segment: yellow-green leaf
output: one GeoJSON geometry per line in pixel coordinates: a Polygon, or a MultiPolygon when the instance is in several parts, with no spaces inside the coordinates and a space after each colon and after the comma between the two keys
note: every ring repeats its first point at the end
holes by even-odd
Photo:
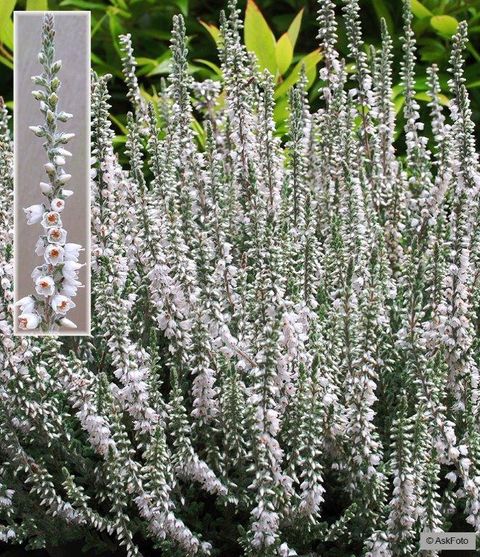
{"type": "Polygon", "coordinates": [[[298,80],[303,66],[305,67],[305,72],[310,85],[316,74],[316,67],[318,63],[323,57],[318,48],[301,59],[295,66],[284,81],[276,88],[274,95],[276,99],[286,94],[289,90],[298,80]]]}
{"type": "Polygon", "coordinates": [[[217,45],[219,42],[221,37],[219,28],[214,25],[215,24],[208,23],[201,19],[199,21],[202,26],[206,29],[212,38],[215,42],[217,45]]]}
{"type": "Polygon", "coordinates": [[[401,110],[405,102],[405,98],[404,95],[400,95],[396,97],[394,101],[394,106],[395,114],[398,114],[401,110]]]}
{"type": "Polygon", "coordinates": [[[192,119],[192,127],[199,143],[201,147],[204,147],[206,139],[206,134],[204,129],[202,126],[194,116],[192,119]]]}
{"type": "Polygon", "coordinates": [[[254,0],[248,0],[246,11],[244,29],[244,39],[247,50],[255,54],[261,69],[267,69],[275,76],[277,71],[276,56],[276,42],[272,32],[254,0]]]}
{"type": "Polygon", "coordinates": [[[429,17],[433,15],[431,11],[427,8],[418,0],[411,0],[411,10],[414,15],[419,18],[422,19],[426,17],[429,17]]]}
{"type": "Polygon", "coordinates": [[[444,35],[451,36],[455,34],[457,30],[458,26],[458,22],[453,16],[445,15],[439,15],[431,17],[430,22],[432,27],[439,32],[444,35]]]}
{"type": "Polygon", "coordinates": [[[48,10],[48,0],[27,0],[26,9],[30,11],[43,11],[48,10]]]}
{"type": "Polygon", "coordinates": [[[13,11],[15,6],[16,0],[2,0],[2,4],[0,8],[0,42],[4,44],[11,50],[13,50],[13,23],[11,17],[13,11]]]}
{"type": "Polygon", "coordinates": [[[292,44],[292,48],[294,49],[299,33],[303,16],[304,10],[303,7],[296,16],[290,25],[287,31],[289,37],[292,44]]]}
{"type": "MultiPolygon", "coordinates": [[[[420,92],[415,95],[415,98],[421,101],[427,102],[431,102],[432,98],[428,93],[424,92],[420,92]]],[[[440,93],[439,95],[438,93],[438,99],[441,105],[446,106],[448,106],[449,102],[449,99],[445,95],[440,93]]]]}
{"type": "Polygon", "coordinates": [[[13,70],[13,65],[12,61],[5,57],[0,55],[0,63],[4,64],[4,65],[13,70]]]}
{"type": "Polygon", "coordinates": [[[202,59],[194,59],[194,61],[204,65],[212,70],[217,76],[221,77],[222,73],[221,69],[217,65],[212,62],[208,60],[202,59]]]}
{"type": "Polygon", "coordinates": [[[293,59],[293,46],[290,37],[288,33],[284,33],[280,38],[276,44],[276,61],[279,72],[282,75],[287,71],[291,64],[293,59]]]}
{"type": "Polygon", "coordinates": [[[109,114],[110,118],[125,135],[128,133],[127,128],[119,119],[112,114],[109,114]]]}

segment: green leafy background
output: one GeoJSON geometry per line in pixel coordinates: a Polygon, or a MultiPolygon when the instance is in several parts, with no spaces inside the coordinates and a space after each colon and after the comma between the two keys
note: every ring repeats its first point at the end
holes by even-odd
{"type": "MultiPolygon", "coordinates": [[[[150,99],[155,97],[169,69],[170,53],[168,48],[172,15],[179,13],[185,15],[190,44],[190,69],[197,79],[220,79],[216,46],[220,10],[226,6],[223,0],[1,0],[0,8],[0,93],[12,108],[13,10],[92,10],[92,67],[99,73],[111,73],[115,78],[112,83],[113,104],[112,111],[120,142],[125,131],[125,115],[128,109],[122,77],[118,34],[131,32],[139,66],[138,70],[143,94],[150,99]]],[[[276,75],[276,117],[278,133],[283,133],[287,110],[287,92],[299,77],[301,66],[305,66],[309,83],[311,100],[315,107],[318,96],[317,70],[321,62],[321,54],[317,48],[316,35],[316,2],[312,0],[258,0],[238,3],[245,17],[245,41],[248,48],[256,53],[261,67],[267,68],[276,75]]],[[[426,67],[434,62],[439,65],[444,103],[448,102],[446,66],[448,62],[449,42],[461,18],[469,21],[470,40],[467,67],[467,84],[471,94],[475,119],[480,119],[480,0],[412,0],[414,27],[418,42],[417,98],[425,104],[429,100],[426,91],[426,67]]],[[[383,16],[394,39],[397,61],[401,56],[400,38],[402,29],[400,0],[360,0],[366,42],[375,45],[379,44],[379,19],[383,16]]],[[[400,110],[403,103],[402,86],[396,85],[393,92],[396,109],[400,110]]],[[[340,50],[346,54],[345,34],[340,27],[339,34],[340,50]]]]}

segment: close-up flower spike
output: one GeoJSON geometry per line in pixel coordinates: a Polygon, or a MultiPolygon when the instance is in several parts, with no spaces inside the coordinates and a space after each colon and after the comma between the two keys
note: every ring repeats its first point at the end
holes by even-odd
{"type": "MultiPolygon", "coordinates": [[[[76,134],[61,131],[58,127],[58,122],[67,122],[73,115],[58,109],[61,82],[58,75],[62,67],[61,60],[55,60],[55,30],[53,14],[46,12],[43,21],[41,50],[37,58],[43,69],[42,75],[31,77],[34,82],[43,88],[32,91],[32,95],[40,104],[40,110],[45,119],[43,124],[29,127],[36,137],[45,138],[44,147],[48,160],[44,167],[48,181],[39,182],[40,193],[44,196],[44,202],[24,208],[27,224],[32,225],[40,222],[43,232],[37,243],[36,250],[37,255],[43,256],[45,263],[43,271],[42,284],[49,284],[48,288],[40,285],[38,277],[35,281],[35,292],[31,297],[30,311],[26,314],[21,304],[22,312],[18,318],[18,329],[25,331],[34,331],[51,332],[58,331],[66,322],[65,313],[76,306],[71,297],[76,295],[77,288],[83,286],[77,279],[77,270],[65,274],[62,270],[68,261],[78,261],[78,250],[67,249],[67,242],[68,231],[64,226],[60,215],[65,209],[65,200],[72,195],[74,191],[62,189],[64,185],[70,182],[72,176],[63,168],[66,164],[65,156],[70,157],[71,153],[59,145],[67,145],[76,134]],[[62,303],[57,302],[61,297],[62,303]]],[[[69,320],[68,329],[76,328],[75,324],[69,320]]]]}

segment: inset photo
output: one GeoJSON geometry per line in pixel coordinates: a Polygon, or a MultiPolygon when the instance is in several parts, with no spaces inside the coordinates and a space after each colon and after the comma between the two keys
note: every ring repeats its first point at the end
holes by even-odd
{"type": "Polygon", "coordinates": [[[89,181],[90,149],[89,145],[90,99],[90,12],[15,12],[14,23],[15,50],[14,71],[14,155],[15,165],[14,188],[15,221],[14,240],[15,281],[15,334],[90,335],[90,212],[89,181]]]}

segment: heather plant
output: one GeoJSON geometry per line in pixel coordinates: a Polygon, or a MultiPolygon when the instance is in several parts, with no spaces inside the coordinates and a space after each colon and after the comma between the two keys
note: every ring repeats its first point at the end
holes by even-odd
{"type": "MultiPolygon", "coordinates": [[[[37,548],[79,540],[98,551],[121,548],[129,555],[365,556],[395,557],[419,555],[419,533],[425,530],[480,530],[478,383],[479,178],[471,111],[464,77],[465,23],[461,23],[451,45],[448,112],[439,101],[438,67],[429,70],[430,118],[422,122],[416,92],[416,50],[408,2],[403,3],[403,77],[406,156],[398,156],[394,142],[395,112],[392,100],[392,41],[384,23],[380,50],[363,44],[357,0],[344,0],[349,59],[340,56],[335,2],[321,0],[318,13],[318,41],[323,54],[321,108],[313,112],[308,103],[305,74],[291,91],[287,142],[274,134],[274,77],[242,46],[240,16],[233,0],[222,17],[220,51],[224,93],[212,87],[208,95],[224,95],[223,110],[205,112],[205,149],[196,141],[190,92],[197,86],[188,71],[184,19],[175,16],[172,37],[172,71],[159,106],[140,102],[130,37],[122,37],[125,78],[133,111],[128,115],[127,168],[120,166],[109,116],[108,76],[92,75],[92,248],[93,336],[72,339],[11,337],[11,239],[9,213],[0,221],[2,269],[0,319],[3,335],[1,399],[1,540],[37,548]],[[432,129],[433,143],[426,141],[427,126],[432,129]],[[345,71],[353,60],[355,73],[345,71]]],[[[9,206],[11,195],[11,146],[3,111],[0,166],[2,206],[9,206]]]]}
{"type": "MultiPolygon", "coordinates": [[[[39,187],[45,199],[42,203],[32,205],[24,209],[28,225],[40,223],[43,231],[36,244],[35,253],[43,258],[43,263],[35,267],[32,274],[36,293],[19,299],[15,304],[21,308],[17,321],[20,330],[39,330],[51,332],[57,330],[61,327],[76,328],[75,324],[65,316],[75,305],[73,298],[82,285],[78,279],[78,270],[84,265],[78,262],[81,245],[67,241],[67,231],[63,226],[61,214],[65,207],[66,201],[74,192],[64,187],[70,180],[72,176],[63,169],[67,158],[73,154],[64,147],[76,134],[63,132],[58,129],[58,123],[66,122],[72,118],[72,114],[58,110],[59,98],[58,94],[61,84],[58,75],[62,65],[60,60],[55,60],[55,40],[54,17],[50,12],[44,16],[42,32],[42,46],[38,59],[43,68],[42,75],[32,76],[32,81],[43,89],[32,91],[34,98],[40,102],[40,110],[44,117],[44,124],[29,127],[37,137],[46,139],[43,145],[49,161],[43,166],[49,182],[40,182],[39,187]]],[[[23,255],[19,246],[19,256],[23,255]]]]}

